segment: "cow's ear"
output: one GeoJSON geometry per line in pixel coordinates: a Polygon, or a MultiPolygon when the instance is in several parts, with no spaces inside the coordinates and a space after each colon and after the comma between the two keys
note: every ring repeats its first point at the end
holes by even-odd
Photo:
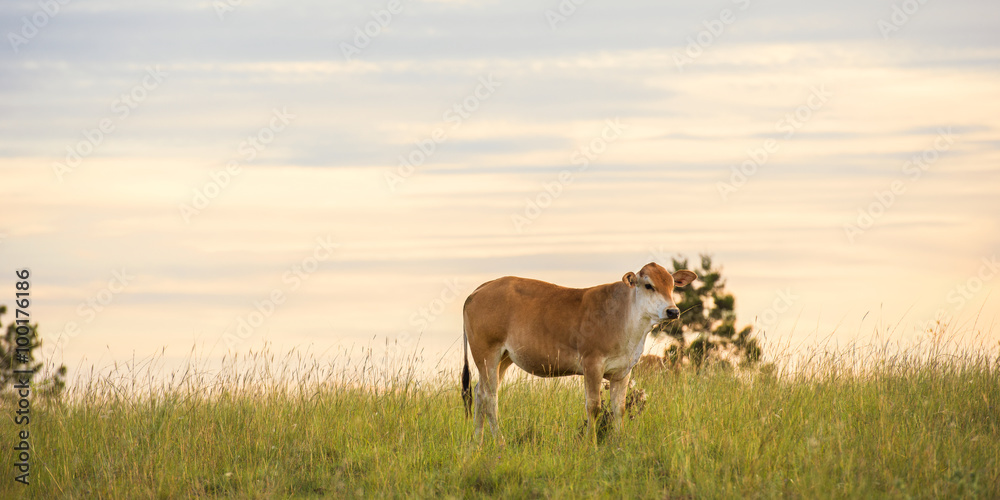
{"type": "Polygon", "coordinates": [[[635,287],[636,283],[636,275],[632,272],[628,272],[623,276],[622,281],[631,287],[635,287]]]}
{"type": "Polygon", "coordinates": [[[688,270],[680,270],[673,273],[672,276],[673,277],[675,286],[680,287],[686,286],[692,282],[697,279],[697,275],[693,272],[688,270]]]}

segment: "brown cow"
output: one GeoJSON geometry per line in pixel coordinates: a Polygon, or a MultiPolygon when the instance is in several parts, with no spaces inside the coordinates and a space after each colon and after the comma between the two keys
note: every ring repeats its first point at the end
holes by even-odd
{"type": "Polygon", "coordinates": [[[648,263],[637,273],[629,272],[618,282],[582,289],[567,288],[541,281],[516,277],[504,277],[482,284],[468,297],[464,306],[465,363],[462,376],[463,394],[467,417],[473,412],[468,355],[470,349],[479,374],[475,398],[475,440],[482,443],[484,415],[489,421],[491,429],[502,445],[503,437],[498,428],[497,392],[506,370],[513,364],[536,376],[549,377],[575,375],[584,375],[590,438],[596,446],[596,420],[600,412],[600,385],[602,379],[609,379],[615,430],[621,428],[623,404],[632,368],[640,358],[647,334],[657,323],[680,316],[673,298],[673,287],[687,285],[698,277],[692,271],[681,270],[672,274],[656,263],[648,263]]]}

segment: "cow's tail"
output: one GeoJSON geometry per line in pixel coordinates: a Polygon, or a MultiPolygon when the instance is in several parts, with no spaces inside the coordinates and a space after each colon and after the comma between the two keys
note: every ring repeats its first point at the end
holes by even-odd
{"type": "Polygon", "coordinates": [[[468,360],[468,342],[467,333],[463,325],[463,337],[464,359],[464,364],[462,372],[462,396],[464,404],[466,417],[467,419],[472,416],[472,411],[473,397],[471,387],[471,375],[468,360]]]}

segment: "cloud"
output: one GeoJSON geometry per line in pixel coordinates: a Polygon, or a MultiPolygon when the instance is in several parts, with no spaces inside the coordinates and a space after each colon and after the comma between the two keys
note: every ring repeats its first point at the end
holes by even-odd
{"type": "MultiPolygon", "coordinates": [[[[559,2],[411,2],[350,62],[340,50],[385,2],[245,3],[219,19],[211,2],[71,2],[24,46],[0,52],[0,133],[1,211],[19,216],[3,228],[2,261],[28,264],[45,276],[40,313],[56,328],[78,317],[75,306],[99,288],[113,268],[135,269],[138,279],[72,348],[77,355],[118,338],[118,350],[151,349],[168,338],[182,309],[191,329],[212,340],[273,287],[317,235],[334,234],[344,244],[267,327],[283,336],[325,342],[336,335],[391,335],[409,327],[408,316],[440,291],[442,279],[457,277],[471,286],[504,274],[522,274],[580,287],[610,281],[650,260],[652,248],[690,256],[709,251],[726,267],[742,322],[769,304],[775,290],[794,285],[804,317],[862,314],[884,300],[890,319],[912,305],[931,311],[981,258],[997,252],[997,145],[996,10],[984,2],[928,2],[886,42],[876,23],[892,14],[892,2],[803,3],[753,0],[739,3],[586,2],[554,30],[544,15],[559,2]],[[958,140],[853,244],[842,229],[903,174],[907,159],[928,149],[943,126],[953,128],[958,140]],[[562,190],[520,234],[511,222],[565,170],[579,168],[572,156],[600,136],[607,119],[629,127],[562,190]],[[402,156],[443,127],[449,137],[393,192],[384,179],[402,156]],[[188,224],[177,211],[233,160],[244,169],[188,224]],[[51,168],[107,117],[116,126],[60,183],[51,168]],[[770,138],[777,148],[725,202],[715,188],[770,138]],[[242,143],[266,127],[275,110],[287,108],[296,118],[249,161],[242,143]],[[479,79],[490,75],[503,84],[457,127],[445,115],[475,92],[479,79]],[[681,70],[674,60],[728,7],[737,17],[681,70]],[[137,88],[152,64],[168,74],[125,118],[116,113],[115,100],[137,88]],[[818,85],[833,94],[789,136],[778,123],[801,110],[818,85]]],[[[0,32],[16,31],[37,4],[11,1],[0,7],[0,32]]],[[[447,347],[460,327],[456,310],[426,333],[440,350],[447,347]]]]}

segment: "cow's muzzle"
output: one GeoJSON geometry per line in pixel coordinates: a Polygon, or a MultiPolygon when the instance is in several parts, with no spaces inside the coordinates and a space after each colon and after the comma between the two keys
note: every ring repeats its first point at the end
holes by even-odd
{"type": "Polygon", "coordinates": [[[665,310],[666,314],[666,318],[669,319],[676,319],[680,316],[680,312],[678,308],[669,308],[665,310]]]}

